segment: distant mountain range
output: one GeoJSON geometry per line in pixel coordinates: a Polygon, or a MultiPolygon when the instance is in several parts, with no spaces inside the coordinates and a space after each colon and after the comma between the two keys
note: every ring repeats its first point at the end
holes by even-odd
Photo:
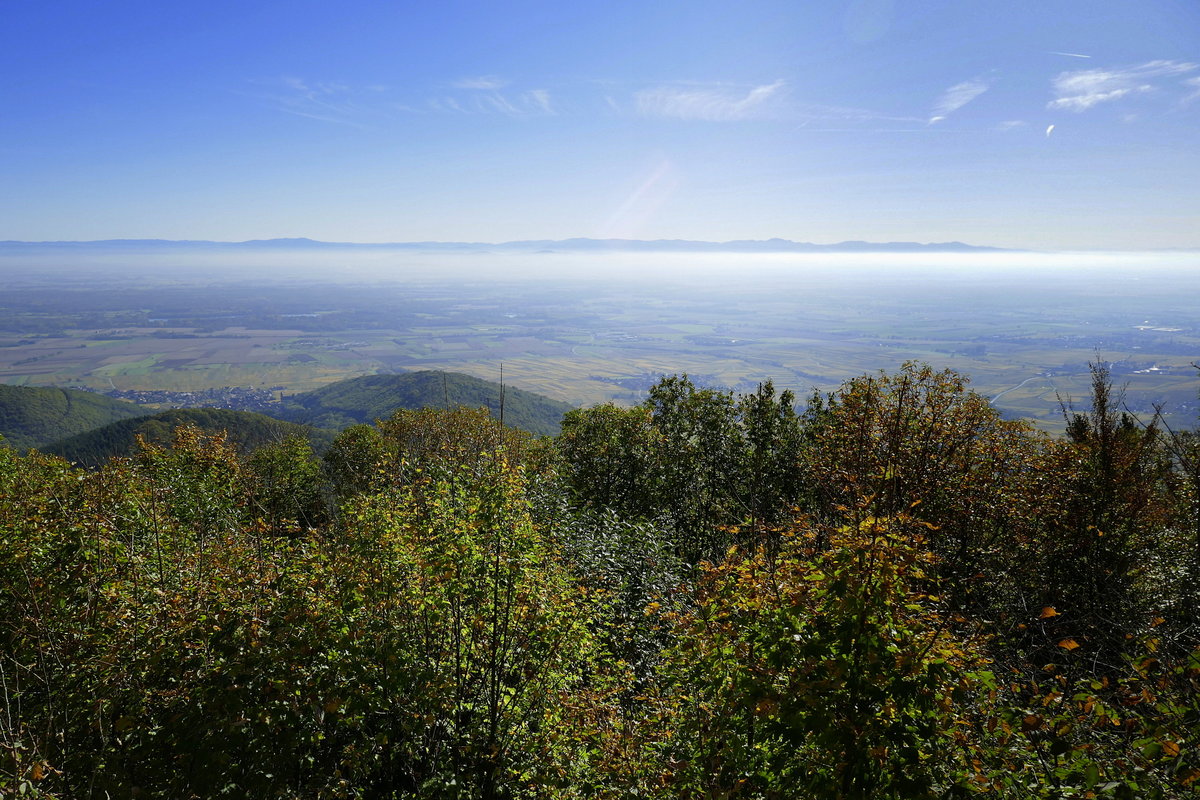
{"type": "Polygon", "coordinates": [[[324,242],[305,238],[281,238],[238,242],[225,242],[194,240],[131,239],[39,242],[0,241],[0,250],[97,249],[127,251],[184,250],[308,250],[325,249],[394,250],[459,253],[484,252],[786,252],[804,253],[818,252],[1015,252],[1005,248],[971,245],[956,241],[935,243],[846,241],[832,244],[819,244],[776,238],[764,240],[738,240],[718,242],[672,239],[647,240],[574,238],[562,240],[528,240],[497,243],[463,242],[414,242],[368,243],[324,242]]]}

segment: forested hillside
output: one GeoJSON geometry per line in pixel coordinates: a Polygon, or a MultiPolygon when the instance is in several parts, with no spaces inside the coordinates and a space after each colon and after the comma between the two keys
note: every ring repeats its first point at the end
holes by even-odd
{"type": "Polygon", "coordinates": [[[498,420],[503,396],[504,423],[540,435],[556,435],[563,416],[573,406],[537,394],[458,373],[427,370],[409,373],[369,375],[345,380],[311,391],[290,396],[286,400],[282,416],[292,421],[317,427],[340,429],[356,423],[371,423],[389,416],[398,409],[486,407],[498,420]]]}
{"type": "Polygon", "coordinates": [[[958,375],[911,363],[894,373],[858,377],[797,413],[794,397],[767,384],[744,396],[699,388],[685,377],[663,378],[638,408],[606,405],[569,412],[556,439],[503,428],[481,408],[407,410],[342,431],[322,457],[301,437],[282,438],[242,457],[222,436],[183,426],[169,446],[144,442],[134,454],[87,472],[52,456],[0,448],[0,791],[47,797],[700,798],[1195,797],[1200,773],[1200,440],[1126,415],[1104,369],[1095,368],[1091,409],[1069,414],[1068,436],[1053,438],[1002,417],[958,375]]]}
{"type": "Polygon", "coordinates": [[[50,443],[42,448],[45,453],[59,456],[84,466],[93,467],[103,464],[111,458],[132,455],[138,448],[137,440],[140,436],[149,444],[166,445],[171,443],[175,429],[181,426],[193,426],[210,435],[219,434],[227,435],[227,443],[240,453],[247,454],[263,446],[291,436],[302,436],[322,451],[332,440],[334,433],[318,431],[253,412],[211,408],[169,410],[146,416],[116,422],[50,443]]]}
{"type": "Polygon", "coordinates": [[[18,449],[44,446],[59,439],[81,433],[120,420],[146,415],[150,412],[134,404],[90,392],[67,389],[12,386],[0,383],[0,435],[7,444],[18,449]]]}

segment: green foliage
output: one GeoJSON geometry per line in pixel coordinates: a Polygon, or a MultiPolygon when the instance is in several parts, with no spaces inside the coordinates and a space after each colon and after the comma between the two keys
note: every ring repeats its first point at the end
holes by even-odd
{"type": "Polygon", "coordinates": [[[194,426],[211,434],[224,433],[240,453],[248,453],[263,445],[279,441],[289,436],[303,436],[322,450],[333,436],[323,432],[313,431],[301,426],[277,420],[259,413],[210,408],[197,409],[175,409],[140,418],[120,421],[74,436],[56,441],[44,447],[44,451],[90,467],[100,466],[111,458],[129,456],[136,452],[138,437],[153,444],[164,445],[171,442],[174,430],[180,426],[194,426]]]}
{"type": "Polygon", "coordinates": [[[907,363],[897,373],[865,376],[848,382],[821,404],[812,419],[812,447],[806,452],[805,467],[821,513],[838,522],[855,513],[861,501],[868,501],[872,513],[883,518],[909,513],[922,522],[933,552],[939,556],[938,572],[950,581],[957,605],[980,611],[1002,600],[1017,602],[998,581],[1012,565],[1014,543],[1029,532],[1030,478],[1036,458],[1047,443],[1021,423],[1003,420],[984,398],[968,390],[966,380],[951,371],[938,372],[926,365],[907,363]]]}
{"type": "Polygon", "coordinates": [[[1120,399],[1114,395],[1107,367],[1093,364],[1091,412],[1069,416],[1066,445],[1054,451],[1048,471],[1059,476],[1063,491],[1059,505],[1063,510],[1050,533],[1056,546],[1050,555],[1049,584],[1058,595],[1045,602],[1072,611],[1077,635],[1089,638],[1099,648],[1119,651],[1125,644],[1110,635],[1128,632],[1147,619],[1149,610],[1137,595],[1151,588],[1138,583],[1138,575],[1162,547],[1176,509],[1170,498],[1174,477],[1155,422],[1144,428],[1128,413],[1119,409],[1120,399]]]}
{"type": "Polygon", "coordinates": [[[534,393],[461,374],[435,371],[421,371],[409,373],[372,375],[340,381],[322,388],[288,397],[285,408],[285,419],[317,427],[343,428],[355,423],[370,423],[390,416],[399,409],[414,410],[424,408],[485,407],[498,420],[503,395],[505,424],[539,435],[557,435],[563,414],[570,410],[571,406],[534,393]]]}
{"type": "Polygon", "coordinates": [[[330,796],[512,797],[565,781],[577,762],[564,695],[585,695],[585,669],[597,656],[590,622],[600,605],[575,589],[569,572],[527,512],[521,474],[496,455],[486,470],[469,469],[469,479],[426,480],[349,503],[335,536],[291,541],[266,537],[244,517],[249,509],[235,455],[222,442],[185,428],[170,450],[146,445],[139,457],[88,476],[50,458],[2,455],[4,489],[38,489],[4,495],[3,665],[10,707],[19,709],[14,730],[5,730],[6,780],[33,780],[62,796],[293,796],[314,791],[330,796]]]}
{"type": "Polygon", "coordinates": [[[484,408],[459,407],[451,409],[398,410],[376,426],[358,425],[350,427],[337,436],[324,457],[335,495],[341,498],[405,485],[425,474],[456,475],[465,467],[477,471],[489,469],[499,451],[514,464],[531,464],[544,461],[543,448],[531,435],[522,430],[500,426],[484,408]]]}
{"type": "Polygon", "coordinates": [[[180,426],[165,439],[142,435],[129,455],[88,471],[53,456],[0,449],[0,793],[48,797],[541,798],[567,797],[926,798],[980,794],[1009,798],[1188,798],[1200,787],[1200,657],[1195,436],[1139,426],[1122,413],[1102,370],[1096,371],[1091,412],[1071,419],[1069,438],[1054,440],[1002,419],[956,375],[909,363],[896,373],[861,377],[798,414],[768,383],[748,396],[698,389],[685,378],[664,378],[641,408],[605,406],[570,413],[556,442],[501,426],[484,408],[402,410],[375,425],[356,425],[340,433],[321,459],[303,436],[276,436],[246,455],[223,432],[180,426]]]}
{"type": "Polygon", "coordinates": [[[753,393],[736,398],[730,393],[698,388],[685,376],[665,377],[651,388],[645,404],[635,409],[621,409],[609,404],[568,413],[559,442],[565,480],[581,504],[615,509],[643,520],[658,519],[670,527],[678,552],[688,561],[719,555],[730,541],[721,528],[747,521],[754,533],[787,517],[804,492],[799,460],[805,437],[789,391],[777,396],[770,381],[753,393]]]}
{"type": "Polygon", "coordinates": [[[364,714],[351,721],[373,733],[342,769],[362,774],[368,785],[388,785],[439,797],[491,797],[520,795],[526,790],[557,785],[573,770],[573,757],[556,741],[562,734],[563,697],[584,687],[585,671],[596,655],[588,623],[596,604],[574,589],[568,571],[525,510],[519,475],[498,459],[482,476],[472,469],[471,480],[427,480],[396,492],[361,498],[345,508],[345,528],[339,573],[355,568],[363,572],[352,593],[329,599],[350,614],[355,643],[339,673],[350,672],[351,686],[380,686],[379,696],[355,697],[354,704],[375,700],[382,714],[364,714]]]}
{"type": "Polygon", "coordinates": [[[148,411],[137,405],[95,393],[68,389],[23,387],[0,384],[0,435],[5,443],[16,449],[41,448],[57,440],[83,433],[120,420],[148,415],[148,411]]]}
{"type": "Polygon", "coordinates": [[[334,439],[323,458],[335,495],[340,498],[381,490],[392,483],[391,474],[400,461],[394,445],[386,441],[377,427],[362,424],[352,426],[344,430],[334,439]]]}
{"type": "Polygon", "coordinates": [[[656,616],[644,613],[648,607],[659,608],[678,600],[678,591],[686,573],[684,566],[660,530],[651,523],[623,518],[613,511],[585,511],[565,514],[555,519],[555,533],[582,586],[607,598],[607,611],[599,626],[607,652],[623,667],[628,667],[634,683],[644,686],[660,659],[661,652],[669,639],[667,630],[656,616]]]}
{"type": "Polygon", "coordinates": [[[912,520],[902,516],[886,519],[862,516],[856,524],[819,532],[805,526],[789,531],[778,554],[761,549],[705,566],[697,586],[694,608],[669,616],[679,632],[663,673],[668,736],[664,742],[665,780],[670,796],[710,796],[848,798],[912,798],[953,796],[969,791],[970,757],[976,746],[967,721],[981,685],[991,678],[972,642],[952,634],[924,573],[931,559],[912,520]]]}
{"type": "Polygon", "coordinates": [[[321,462],[306,439],[293,434],[279,442],[265,445],[254,452],[249,459],[248,466],[253,475],[252,489],[253,503],[271,529],[281,532],[314,529],[325,523],[329,515],[321,462]]]}
{"type": "Polygon", "coordinates": [[[624,516],[643,517],[652,516],[658,500],[657,469],[663,447],[661,434],[654,425],[651,411],[643,407],[628,409],[609,403],[586,409],[571,410],[564,417],[558,448],[563,460],[564,478],[582,504],[612,510],[624,516]]]}

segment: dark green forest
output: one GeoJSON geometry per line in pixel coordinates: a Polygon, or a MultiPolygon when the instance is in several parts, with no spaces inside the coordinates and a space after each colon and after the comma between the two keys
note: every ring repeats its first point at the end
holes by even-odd
{"type": "Polygon", "coordinates": [[[86,432],[110,423],[146,415],[148,411],[138,405],[91,392],[69,389],[11,386],[0,383],[0,431],[9,445],[19,449],[33,447],[40,448],[58,440],[86,432]]]}
{"type": "Polygon", "coordinates": [[[287,396],[282,403],[267,405],[266,413],[220,408],[182,408],[160,411],[85,391],[0,385],[0,434],[8,445],[19,450],[33,447],[87,467],[96,467],[114,457],[134,454],[138,436],[153,444],[168,445],[177,426],[189,424],[209,433],[226,432],[228,441],[243,455],[265,444],[296,435],[307,438],[317,453],[323,453],[340,429],[388,417],[398,409],[482,407],[507,425],[541,435],[557,435],[563,417],[573,406],[543,396],[459,373],[436,371],[419,371],[407,373],[370,375],[335,382],[319,389],[287,396]]]}
{"type": "Polygon", "coordinates": [[[683,375],[660,379],[640,406],[570,410],[553,439],[502,426],[482,407],[410,409],[341,431],[320,456],[305,436],[284,434],[241,452],[222,434],[182,425],[168,442],[143,437],[135,452],[89,470],[52,455],[0,446],[0,792],[50,798],[946,798],[1193,798],[1200,778],[1200,438],[1127,414],[1105,368],[1094,366],[1091,400],[1079,411],[1066,406],[1067,435],[1054,438],[1001,415],[958,374],[910,362],[895,372],[860,376],[797,410],[797,398],[766,383],[745,395],[700,388],[683,375]]]}
{"type": "Polygon", "coordinates": [[[353,424],[370,423],[389,415],[396,409],[486,407],[498,420],[503,410],[505,424],[541,435],[557,435],[563,415],[572,409],[571,404],[553,400],[538,394],[459,373],[430,370],[422,370],[408,373],[370,375],[339,381],[325,387],[286,397],[278,416],[289,421],[320,428],[341,429],[353,424]]]}
{"type": "Polygon", "coordinates": [[[167,446],[174,440],[174,431],[181,426],[190,426],[211,434],[224,433],[226,443],[242,454],[248,454],[263,446],[291,436],[306,439],[317,451],[323,451],[335,437],[333,432],[282,421],[258,413],[216,408],[189,408],[169,410],[115,422],[72,436],[57,440],[40,448],[44,453],[57,456],[86,467],[98,467],[112,458],[135,454],[139,447],[138,442],[167,446]]]}

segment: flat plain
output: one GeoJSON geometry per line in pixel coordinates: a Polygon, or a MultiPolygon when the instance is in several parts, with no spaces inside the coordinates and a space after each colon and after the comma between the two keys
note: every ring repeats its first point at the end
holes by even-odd
{"type": "Polygon", "coordinates": [[[571,403],[636,402],[660,375],[687,372],[699,383],[745,391],[768,379],[803,396],[831,390],[848,378],[916,360],[958,371],[1007,415],[1029,418],[1050,431],[1062,428],[1061,403],[1088,397],[1088,361],[1107,361],[1130,409],[1143,414],[1162,404],[1174,424],[1195,425],[1200,347],[1200,257],[1195,254],[1005,254],[856,258],[673,254],[376,256],[356,263],[350,257],[274,254],[270,262],[231,265],[202,254],[174,262],[139,257],[91,259],[84,252],[50,262],[0,257],[0,382],[22,385],[184,391],[235,385],[295,393],[361,374],[433,368],[459,372],[505,382],[571,403]]]}

